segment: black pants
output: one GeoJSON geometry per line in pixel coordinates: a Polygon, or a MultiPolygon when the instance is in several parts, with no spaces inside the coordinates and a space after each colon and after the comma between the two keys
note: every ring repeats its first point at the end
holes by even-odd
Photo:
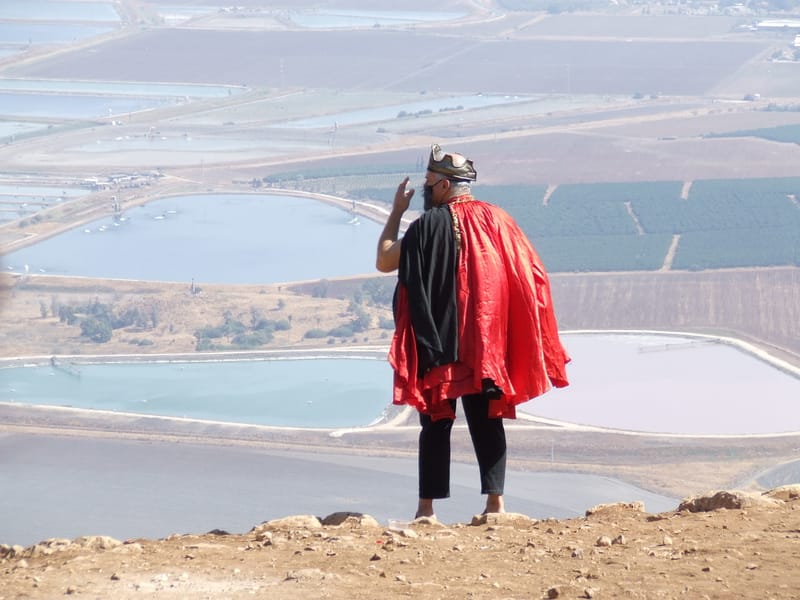
{"type": "MultiPolygon", "coordinates": [[[[475,394],[462,397],[462,405],[479,466],[482,494],[503,494],[506,468],[506,439],[502,418],[488,418],[488,398],[483,394],[475,394]]],[[[429,416],[420,413],[421,430],[419,440],[419,497],[436,499],[450,497],[450,435],[453,423],[452,419],[431,420],[429,416]]],[[[456,400],[449,400],[455,411],[456,400]]]]}

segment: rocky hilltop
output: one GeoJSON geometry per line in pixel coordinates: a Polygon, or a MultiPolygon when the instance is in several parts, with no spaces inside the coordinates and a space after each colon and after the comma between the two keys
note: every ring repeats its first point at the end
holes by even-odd
{"type": "Polygon", "coordinates": [[[326,517],[294,516],[262,523],[243,536],[215,530],[202,535],[173,535],[161,540],[134,539],[123,541],[101,536],[46,540],[27,548],[0,545],[0,599],[79,597],[127,599],[158,598],[327,598],[337,600],[414,597],[518,599],[545,598],[754,598],[797,599],[800,594],[800,484],[763,492],[717,491],[685,499],[674,511],[648,515],[639,503],[601,505],[588,510],[583,518],[536,520],[517,513],[478,515],[468,524],[445,524],[426,518],[386,526],[363,514],[335,513],[326,517]]]}

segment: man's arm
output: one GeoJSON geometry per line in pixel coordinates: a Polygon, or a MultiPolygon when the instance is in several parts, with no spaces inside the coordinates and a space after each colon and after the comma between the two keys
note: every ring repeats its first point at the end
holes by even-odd
{"type": "Polygon", "coordinates": [[[399,267],[401,242],[398,238],[400,224],[403,215],[410,205],[410,201],[414,194],[414,188],[406,188],[410,178],[406,177],[399,185],[396,192],[392,208],[378,242],[376,262],[376,267],[379,271],[387,273],[395,270],[399,267]]]}

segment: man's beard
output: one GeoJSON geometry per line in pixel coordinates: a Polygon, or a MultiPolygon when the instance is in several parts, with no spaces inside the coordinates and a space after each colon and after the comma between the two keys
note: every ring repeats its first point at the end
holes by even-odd
{"type": "Polygon", "coordinates": [[[433,186],[429,185],[423,185],[423,195],[424,209],[425,211],[430,210],[433,206],[433,186]]]}

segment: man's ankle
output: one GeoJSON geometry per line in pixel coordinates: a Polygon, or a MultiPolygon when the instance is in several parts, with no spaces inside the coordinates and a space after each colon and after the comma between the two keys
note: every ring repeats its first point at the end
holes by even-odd
{"type": "Polygon", "coordinates": [[[418,506],[415,518],[425,517],[429,517],[434,516],[433,501],[432,499],[419,499],[418,506]]]}
{"type": "Polygon", "coordinates": [[[485,513],[501,513],[505,512],[504,507],[504,503],[503,496],[499,494],[489,494],[486,502],[485,513]]]}

